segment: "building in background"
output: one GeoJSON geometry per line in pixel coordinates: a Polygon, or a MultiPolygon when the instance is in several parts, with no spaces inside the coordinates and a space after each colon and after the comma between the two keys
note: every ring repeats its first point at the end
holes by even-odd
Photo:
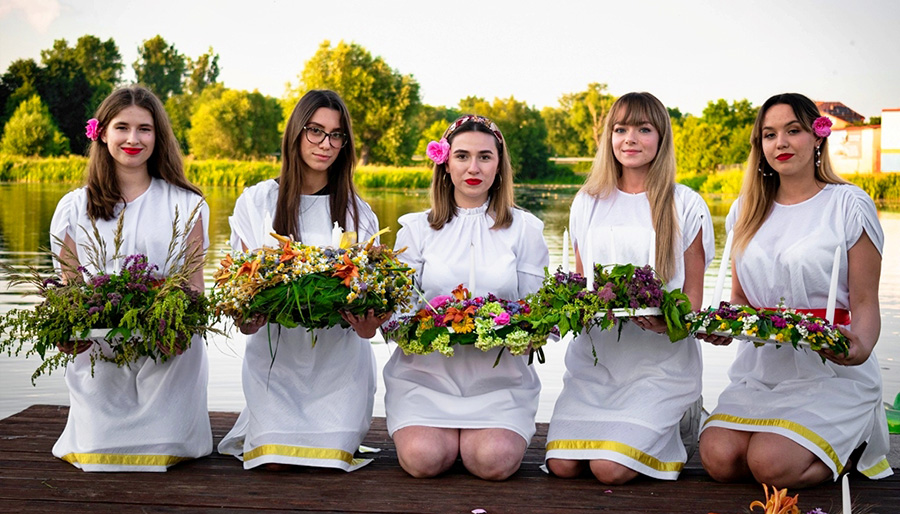
{"type": "Polygon", "coordinates": [[[900,108],[882,109],[881,140],[881,148],[880,171],[885,172],[900,172],[900,108]]]}
{"type": "Polygon", "coordinates": [[[883,109],[881,115],[881,124],[864,125],[865,118],[861,115],[840,102],[816,102],[821,115],[828,117],[833,123],[831,136],[829,136],[829,156],[835,170],[840,174],[878,173],[885,172],[900,172],[900,108],[883,109]]]}

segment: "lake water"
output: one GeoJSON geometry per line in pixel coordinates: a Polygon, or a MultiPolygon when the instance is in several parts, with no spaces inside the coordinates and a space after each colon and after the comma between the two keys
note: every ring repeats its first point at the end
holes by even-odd
{"type": "MultiPolygon", "coordinates": [[[[72,186],[67,185],[33,184],[0,184],[0,262],[49,266],[49,259],[38,250],[49,245],[48,227],[57,202],[72,186]]],[[[880,210],[880,218],[886,235],[880,291],[882,314],[882,333],[876,350],[882,369],[885,401],[891,402],[900,389],[900,270],[889,263],[900,263],[900,213],[880,210]]],[[[38,379],[36,387],[31,385],[30,376],[38,364],[38,360],[9,357],[4,354],[0,356],[0,419],[34,404],[69,404],[62,370],[38,379]]],[[[207,345],[210,361],[209,406],[210,411],[239,411],[244,404],[241,382],[241,363],[244,341],[242,334],[232,331],[229,337],[212,337],[207,345]]],[[[551,268],[558,267],[562,258],[562,233],[568,221],[568,210],[577,188],[544,186],[517,188],[517,202],[543,220],[545,224],[544,235],[550,250],[551,268]]],[[[225,252],[229,230],[227,220],[239,191],[231,188],[211,188],[206,191],[210,208],[210,237],[212,242],[205,269],[207,286],[212,283],[211,276],[225,252]]],[[[426,191],[407,192],[374,190],[360,192],[376,212],[382,225],[398,230],[397,219],[401,214],[427,209],[428,196],[426,191]]],[[[556,398],[561,390],[566,340],[545,346],[546,364],[536,364],[543,386],[537,418],[542,422],[549,421],[556,398]]],[[[705,407],[711,410],[727,381],[726,373],[736,351],[736,344],[721,348],[703,344],[704,369],[703,378],[705,407]]],[[[724,222],[731,200],[708,198],[716,234],[717,254],[706,275],[704,304],[711,302],[724,241],[724,222]]],[[[383,387],[380,370],[396,347],[376,340],[374,349],[379,368],[375,415],[384,416],[383,387]]],[[[22,296],[18,291],[8,290],[6,282],[0,280],[0,312],[33,304],[35,299],[22,296]]],[[[395,236],[393,231],[381,239],[392,246],[395,236]]],[[[723,298],[728,298],[730,280],[726,280],[723,298]]]]}

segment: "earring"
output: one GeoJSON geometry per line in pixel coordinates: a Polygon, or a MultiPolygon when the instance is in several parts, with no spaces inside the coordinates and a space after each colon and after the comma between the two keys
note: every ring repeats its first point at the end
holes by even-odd
{"type": "Polygon", "coordinates": [[[821,164],[820,156],[821,154],[820,145],[817,145],[816,148],[816,162],[815,160],[816,171],[819,172],[821,164]]]}
{"type": "Polygon", "coordinates": [[[764,169],[764,165],[762,160],[761,159],[758,168],[758,172],[764,177],[770,177],[774,175],[774,173],[770,171],[771,172],[766,172],[764,169]]]}

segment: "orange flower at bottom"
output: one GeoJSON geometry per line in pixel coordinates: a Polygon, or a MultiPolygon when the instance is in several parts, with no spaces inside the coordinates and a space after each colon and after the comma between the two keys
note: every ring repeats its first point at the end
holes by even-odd
{"type": "Polygon", "coordinates": [[[780,490],[774,487],[770,496],[767,485],[763,484],[766,497],[766,504],[759,501],[752,502],[749,507],[752,512],[757,506],[764,509],[763,514],[800,514],[800,510],[797,506],[799,494],[792,497],[787,497],[787,488],[780,490]]]}
{"type": "Polygon", "coordinates": [[[359,277],[358,269],[352,262],[346,252],[343,256],[343,260],[345,264],[336,266],[336,270],[332,276],[335,277],[342,278],[345,286],[349,287],[354,277],[359,277]]]}

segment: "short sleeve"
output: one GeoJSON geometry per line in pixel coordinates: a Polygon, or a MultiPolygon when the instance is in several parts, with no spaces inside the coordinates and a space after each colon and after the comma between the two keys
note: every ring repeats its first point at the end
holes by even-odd
{"type": "Polygon", "coordinates": [[[714,231],[708,206],[701,196],[685,186],[678,186],[682,191],[682,227],[683,249],[687,249],[702,230],[702,242],[705,258],[705,265],[707,268],[712,261],[715,253],[714,231]]]}
{"type": "Polygon", "coordinates": [[[725,226],[726,233],[732,230],[737,221],[739,215],[741,202],[742,202],[742,197],[740,197],[733,202],[729,209],[729,212],[726,217],[725,226]]]}
{"type": "Polygon", "coordinates": [[[272,180],[268,180],[247,188],[236,200],[233,215],[228,219],[231,228],[230,245],[234,251],[243,251],[242,244],[246,246],[249,251],[267,245],[273,246],[277,243],[269,234],[273,229],[274,212],[269,212],[268,206],[275,204],[269,202],[267,197],[272,193],[277,194],[277,184],[272,180]]]}
{"type": "MultiPolygon", "coordinates": [[[[209,235],[209,226],[210,210],[208,205],[204,198],[197,196],[200,205],[199,208],[199,215],[202,223],[203,243],[203,247],[204,251],[208,250],[210,244],[209,235]]],[[[193,207],[196,208],[197,204],[195,203],[193,207]]]]}
{"type": "Polygon", "coordinates": [[[521,221],[521,228],[516,243],[516,263],[518,278],[518,291],[520,298],[537,291],[542,283],[545,269],[549,264],[549,251],[543,235],[543,222],[533,215],[524,211],[516,210],[513,214],[521,221]]]}
{"type": "Polygon", "coordinates": [[[52,218],[50,226],[50,239],[51,249],[54,256],[59,255],[62,248],[62,243],[67,235],[74,240],[76,239],[76,232],[78,225],[79,210],[86,209],[86,189],[81,188],[64,195],[57,205],[52,218]]]}
{"type": "MultiPolygon", "coordinates": [[[[355,230],[357,233],[357,238],[359,242],[365,242],[379,231],[379,220],[369,204],[358,197],[356,199],[359,217],[359,223],[355,230]]],[[[378,237],[375,242],[378,243],[378,237]]]]}
{"type": "Polygon", "coordinates": [[[569,225],[569,230],[573,252],[579,246],[579,241],[585,221],[585,217],[582,213],[586,199],[584,193],[577,193],[570,208],[569,225]]]}
{"type": "MultiPolygon", "coordinates": [[[[398,221],[400,228],[396,236],[394,251],[403,251],[396,257],[401,261],[414,269],[414,284],[422,292],[422,277],[424,268],[423,243],[427,234],[426,230],[432,230],[427,221],[427,213],[411,213],[400,217],[398,221]]],[[[418,299],[414,298],[411,309],[415,308],[418,299]]]]}
{"type": "Polygon", "coordinates": [[[865,232],[879,252],[883,254],[884,234],[877,215],[877,210],[870,196],[859,187],[851,185],[841,186],[847,190],[845,194],[847,197],[844,203],[844,219],[846,220],[845,241],[847,249],[852,248],[865,232]]]}

